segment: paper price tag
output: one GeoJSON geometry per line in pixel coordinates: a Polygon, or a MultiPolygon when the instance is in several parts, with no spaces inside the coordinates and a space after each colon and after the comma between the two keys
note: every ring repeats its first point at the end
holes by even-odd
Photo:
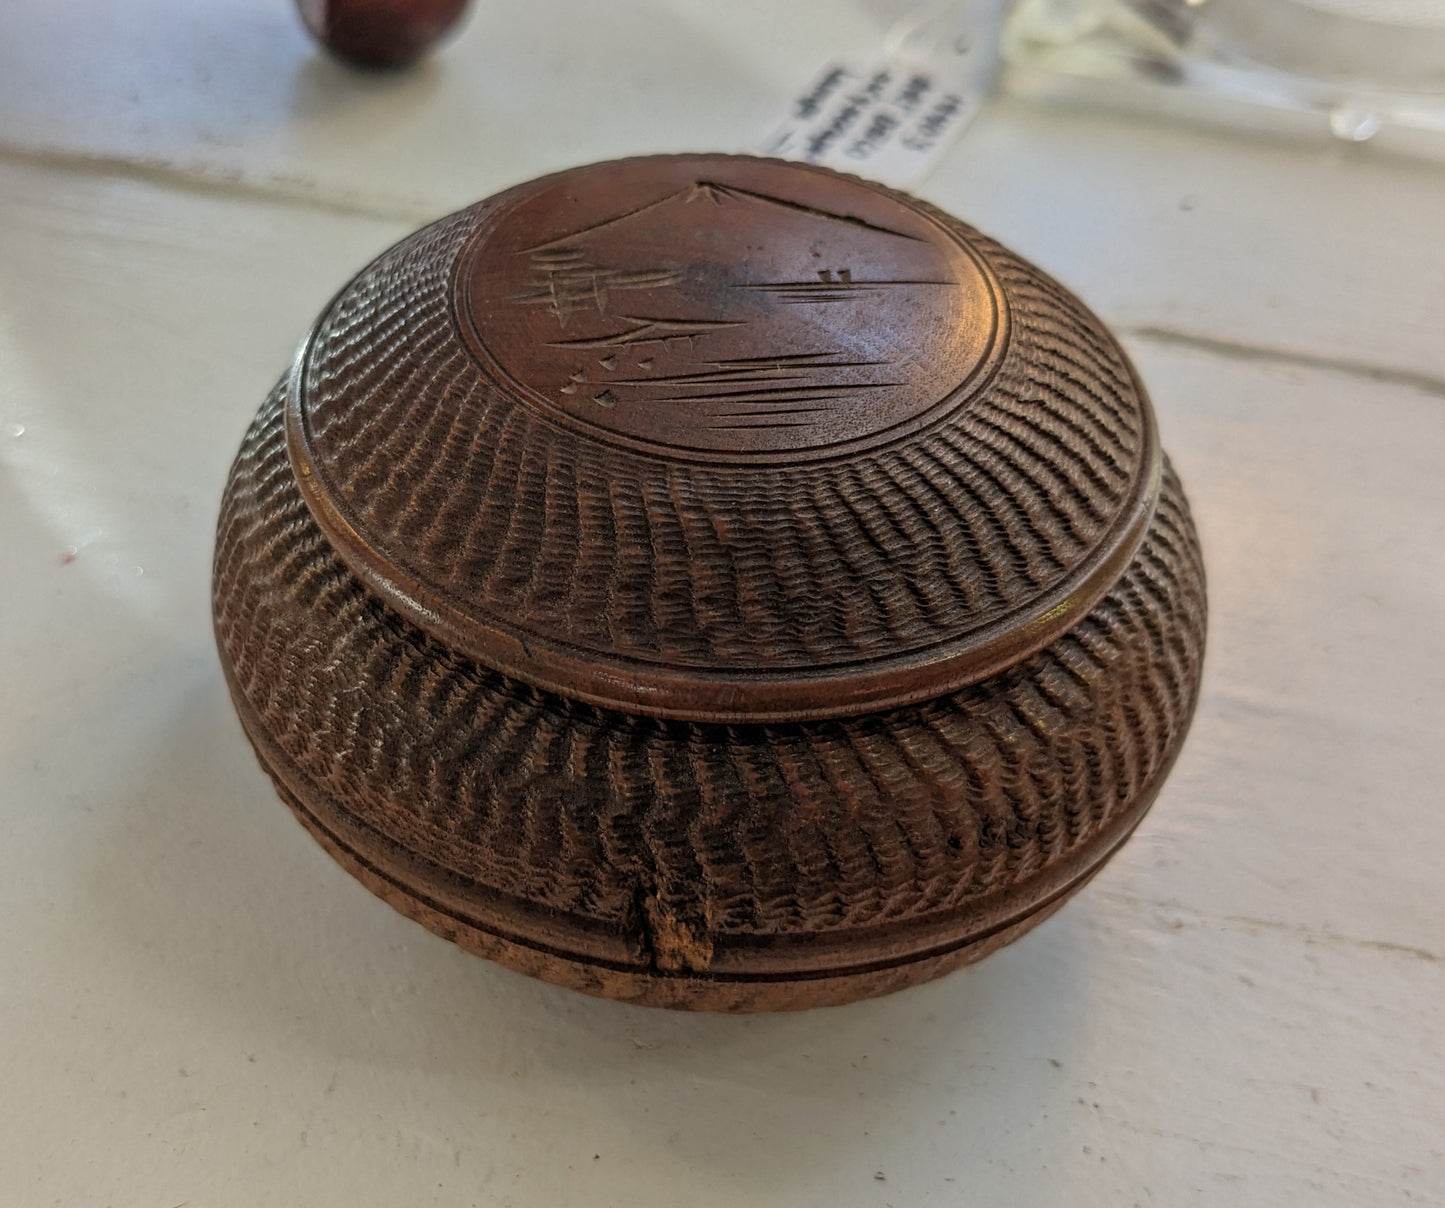
{"type": "Polygon", "coordinates": [[[979,100],[941,75],[935,63],[895,59],[891,62],[841,62],[828,65],[794,104],[791,114],[758,149],[764,154],[806,161],[874,178],[884,183],[906,188],[922,179],[970,118],[979,100]]]}
{"type": "MultiPolygon", "coordinates": [[[[927,47],[909,48],[906,37],[888,40],[904,44],[875,58],[830,62],[794,100],[787,115],[757,148],[760,153],[805,161],[865,176],[896,187],[909,187],[921,181],[975,115],[988,86],[997,52],[997,0],[975,0],[943,9],[948,28],[927,47]]],[[[930,15],[915,23],[923,30],[930,15]]]]}

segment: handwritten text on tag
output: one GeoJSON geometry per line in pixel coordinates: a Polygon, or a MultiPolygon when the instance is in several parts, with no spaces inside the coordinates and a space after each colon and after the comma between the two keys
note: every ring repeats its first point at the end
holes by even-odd
{"type": "Polygon", "coordinates": [[[814,163],[866,176],[897,187],[907,187],[921,181],[975,113],[980,98],[953,57],[836,62],[825,67],[793,104],[789,115],[758,148],[762,153],[814,163]]]}

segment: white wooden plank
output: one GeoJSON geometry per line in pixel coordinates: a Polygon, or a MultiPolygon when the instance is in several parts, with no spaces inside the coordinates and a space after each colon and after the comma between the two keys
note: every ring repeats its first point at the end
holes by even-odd
{"type": "Polygon", "coordinates": [[[860,4],[793,0],[786,7],[755,0],[719,5],[693,0],[635,0],[599,10],[560,0],[523,4],[479,4],[454,43],[410,73],[361,74],[334,63],[306,37],[290,0],[128,0],[74,0],[61,7],[2,0],[6,37],[0,41],[0,142],[16,147],[129,162],[363,205],[434,216],[529,176],[582,161],[667,149],[742,148],[764,132],[782,103],[837,46],[847,51],[877,44],[888,19],[860,4]]]}
{"type": "Polygon", "coordinates": [[[7,526],[0,567],[12,640],[0,648],[0,969],[0,1171],[17,1203],[680,1205],[1150,1204],[1350,1205],[1445,1198],[1445,1051],[1441,787],[1445,574],[1445,420],[1437,397],[1412,385],[1135,338],[1130,340],[1195,503],[1211,575],[1212,628],[1204,705],[1176,772],[1141,832],[1081,898],[1031,936],[972,970],[888,1000],[794,1017],[685,1018],[598,1002],[511,976],[420,931],[361,890],[302,834],[256,768],[226,701],[209,634],[207,571],[216,497],[242,427],[313,313],[342,278],[407,224],[0,160],[0,483],[7,526]]]}
{"type": "Polygon", "coordinates": [[[1106,119],[1001,101],[985,114],[923,191],[1052,271],[1114,325],[1287,352],[1307,360],[1351,365],[1388,376],[1420,379],[1445,394],[1445,252],[1440,229],[1445,206],[1445,170],[1439,165],[1375,155],[1368,146],[1272,142],[1118,117],[1106,119]]]}
{"type": "MultiPolygon", "coordinates": [[[[164,179],[179,175],[421,221],[541,172],[595,159],[665,150],[744,149],[771,126],[797,88],[830,56],[877,49],[901,1],[634,0],[601,8],[549,0],[526,4],[481,4],[457,41],[414,74],[364,77],[333,64],[307,42],[287,0],[70,0],[62,5],[0,0],[0,148],[129,166],[164,179]]],[[[1031,256],[1076,288],[1109,320],[1445,381],[1445,264],[1438,231],[1445,204],[1445,169],[1390,159],[1369,148],[1239,139],[1136,119],[1073,114],[1001,100],[992,104],[923,192],[1031,256]]]]}

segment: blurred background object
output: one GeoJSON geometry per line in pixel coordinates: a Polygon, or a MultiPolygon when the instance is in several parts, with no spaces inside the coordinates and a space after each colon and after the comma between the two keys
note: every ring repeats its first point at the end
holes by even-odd
{"type": "Polygon", "coordinates": [[[307,29],[336,57],[355,66],[374,69],[396,69],[412,65],[458,25],[469,0],[296,0],[307,29]]]}
{"type": "Polygon", "coordinates": [[[1014,93],[1041,98],[1146,107],[1155,112],[1252,128],[1327,131],[1346,141],[1364,141],[1384,132],[1397,148],[1438,155],[1445,151],[1445,5],[1435,0],[1020,0],[1013,10],[1003,38],[1008,84],[1014,93]]]}

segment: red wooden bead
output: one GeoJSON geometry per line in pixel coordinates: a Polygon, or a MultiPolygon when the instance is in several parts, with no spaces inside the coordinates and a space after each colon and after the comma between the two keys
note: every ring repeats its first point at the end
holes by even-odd
{"type": "Polygon", "coordinates": [[[330,52],[347,63],[364,68],[401,68],[416,62],[457,25],[466,8],[468,0],[296,0],[305,25],[330,52]]]}

